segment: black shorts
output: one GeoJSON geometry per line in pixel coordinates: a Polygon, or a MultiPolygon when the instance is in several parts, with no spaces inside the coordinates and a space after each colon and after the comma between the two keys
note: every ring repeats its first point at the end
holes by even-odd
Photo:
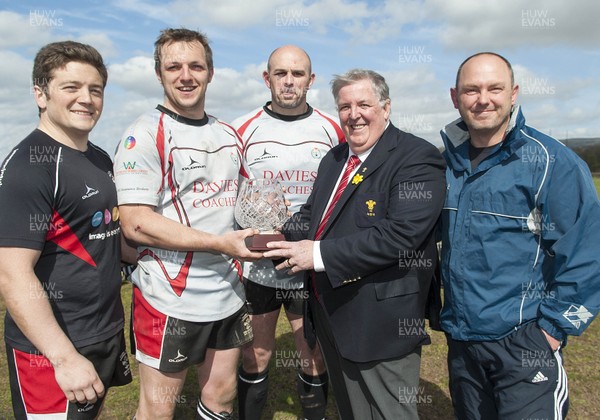
{"type": "Polygon", "coordinates": [[[293,314],[299,315],[303,315],[303,303],[308,297],[308,292],[303,289],[284,289],[269,287],[256,283],[244,278],[243,281],[245,287],[246,297],[248,304],[248,312],[253,315],[258,315],[280,310],[282,304],[286,311],[293,314]]]}
{"type": "Polygon", "coordinates": [[[195,322],[178,319],[164,314],[152,307],[148,301],[144,299],[140,290],[134,286],[133,311],[133,327],[136,349],[135,354],[138,361],[163,372],[174,373],[203,362],[208,348],[220,350],[241,347],[252,340],[253,336],[247,309],[244,304],[238,311],[225,319],[209,322],[195,322]]]}
{"type": "MultiPolygon", "coordinates": [[[[13,348],[6,342],[7,355],[13,410],[16,419],[24,419],[29,417],[55,419],[93,419],[97,417],[104,398],[99,398],[95,404],[81,404],[68,401],[55,379],[54,369],[48,359],[38,352],[24,352],[13,348]]],[[[79,348],[78,352],[89,360],[94,366],[107,391],[109,387],[129,384],[132,380],[131,369],[126,351],[124,335],[122,331],[106,341],[79,348]]]]}

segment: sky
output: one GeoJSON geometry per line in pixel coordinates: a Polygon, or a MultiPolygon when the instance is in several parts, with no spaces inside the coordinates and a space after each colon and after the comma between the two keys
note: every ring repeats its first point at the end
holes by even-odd
{"type": "Polygon", "coordinates": [[[18,1],[0,0],[0,129],[3,134],[0,144],[1,159],[38,124],[37,110],[32,93],[31,74],[33,58],[41,47],[50,42],[70,39],[92,45],[103,55],[109,70],[103,116],[89,138],[112,155],[123,132],[137,117],[162,102],[162,90],[153,72],[153,44],[162,28],[184,27],[204,32],[211,41],[215,65],[214,79],[208,87],[206,109],[208,113],[228,122],[264,104],[271,96],[261,77],[270,52],[281,45],[294,44],[305,49],[311,57],[316,80],[307,97],[312,106],[337,116],[330,89],[330,78],[353,68],[376,70],[385,77],[390,88],[393,124],[441,146],[439,130],[458,116],[448,95],[460,63],[471,54],[482,51],[493,51],[504,55],[513,65],[516,81],[520,86],[519,100],[528,124],[558,139],[600,136],[600,3],[596,0],[397,0],[217,0],[154,0],[18,1]]]}

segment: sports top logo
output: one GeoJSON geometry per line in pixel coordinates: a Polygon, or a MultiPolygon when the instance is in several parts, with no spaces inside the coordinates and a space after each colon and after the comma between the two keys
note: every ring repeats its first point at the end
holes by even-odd
{"type": "Polygon", "coordinates": [[[182,166],[182,170],[186,171],[190,170],[206,168],[206,165],[200,163],[196,161],[190,156],[188,156],[190,162],[189,163],[189,164],[183,167],[182,166]]]}
{"type": "Polygon", "coordinates": [[[97,189],[90,187],[86,184],[84,184],[86,188],[86,192],[82,196],[82,200],[86,200],[86,199],[98,194],[99,194],[99,191],[97,189]]]}
{"type": "Polygon", "coordinates": [[[269,153],[265,147],[263,154],[260,156],[253,159],[253,163],[269,159],[275,159],[279,157],[279,156],[269,153]]]}
{"type": "Polygon", "coordinates": [[[134,148],[136,144],[136,140],[133,136],[129,136],[124,140],[123,145],[125,149],[130,150],[134,148]]]}

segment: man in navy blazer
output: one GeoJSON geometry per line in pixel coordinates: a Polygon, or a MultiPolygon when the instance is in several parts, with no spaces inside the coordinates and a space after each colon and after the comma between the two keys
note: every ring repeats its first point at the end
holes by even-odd
{"type": "Polygon", "coordinates": [[[308,292],[307,335],[310,339],[312,326],[321,346],[334,390],[341,419],[396,419],[418,418],[415,395],[418,391],[421,346],[430,343],[424,318],[425,306],[437,256],[433,231],[443,205],[445,193],[444,162],[438,150],[427,141],[398,129],[390,123],[391,105],[388,86],[382,76],[370,70],[352,70],[332,80],[332,90],[347,143],[335,147],[322,159],[313,191],[305,205],[285,225],[283,230],[289,242],[271,242],[265,257],[286,259],[276,267],[292,273],[307,270],[306,287],[308,292]],[[357,167],[346,170],[347,163],[355,159],[361,159],[357,167]],[[340,196],[339,184],[344,184],[344,174],[348,182],[340,196]]]}

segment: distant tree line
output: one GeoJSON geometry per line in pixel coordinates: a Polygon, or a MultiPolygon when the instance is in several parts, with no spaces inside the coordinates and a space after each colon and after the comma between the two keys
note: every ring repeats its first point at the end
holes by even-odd
{"type": "MultiPolygon", "coordinates": [[[[568,145],[578,156],[584,160],[594,175],[600,176],[600,141],[598,144],[579,146],[574,146],[568,145]]],[[[438,149],[442,154],[445,149],[442,145],[442,147],[438,147],[438,149]]]]}
{"type": "Polygon", "coordinates": [[[591,146],[581,147],[573,147],[573,151],[579,155],[587,164],[589,167],[591,172],[597,175],[600,175],[600,143],[591,146]]]}

